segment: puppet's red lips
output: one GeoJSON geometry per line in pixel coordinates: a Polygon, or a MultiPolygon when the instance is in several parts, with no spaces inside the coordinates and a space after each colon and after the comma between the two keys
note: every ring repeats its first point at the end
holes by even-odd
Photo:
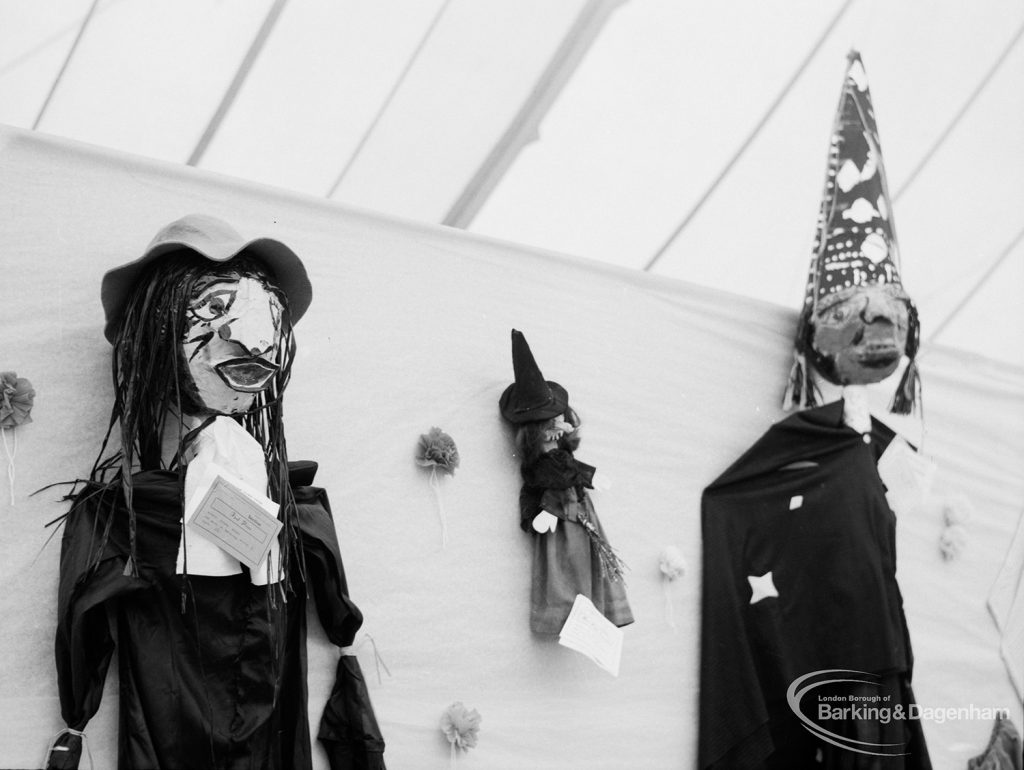
{"type": "Polygon", "coordinates": [[[869,368],[882,369],[897,363],[901,357],[902,352],[896,345],[876,345],[871,347],[866,351],[857,356],[857,362],[862,366],[869,368]]]}
{"type": "Polygon", "coordinates": [[[271,379],[277,371],[276,366],[261,359],[232,359],[216,366],[216,371],[225,382],[234,390],[244,392],[258,392],[264,390],[269,384],[271,379]]]}

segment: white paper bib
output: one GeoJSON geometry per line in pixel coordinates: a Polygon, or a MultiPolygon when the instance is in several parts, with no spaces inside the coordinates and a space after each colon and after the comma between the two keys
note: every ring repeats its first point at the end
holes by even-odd
{"type": "MultiPolygon", "coordinates": [[[[218,416],[198,434],[192,448],[193,457],[187,464],[185,479],[185,505],[181,539],[179,545],[176,570],[178,574],[184,574],[187,553],[187,572],[194,575],[223,576],[238,574],[243,570],[238,560],[191,528],[186,535],[185,525],[195,513],[203,494],[197,494],[201,479],[209,476],[210,466],[215,464],[222,473],[230,474],[229,480],[237,480],[254,489],[266,493],[268,479],[262,447],[243,427],[230,417],[218,416]]],[[[250,570],[253,585],[264,585],[281,580],[279,546],[275,538],[267,557],[256,570],[250,570]]]]}

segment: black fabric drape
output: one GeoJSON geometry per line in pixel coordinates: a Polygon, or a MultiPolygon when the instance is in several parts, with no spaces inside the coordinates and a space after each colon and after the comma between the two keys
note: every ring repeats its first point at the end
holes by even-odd
{"type": "MultiPolygon", "coordinates": [[[[306,599],[311,593],[330,641],[340,646],[350,645],[363,617],[348,596],[341,556],[325,490],[309,486],[294,487],[300,536],[289,585],[254,586],[247,572],[222,578],[174,573],[180,532],[181,486],[177,473],[150,471],[135,475],[133,503],[137,518],[137,578],[125,575],[128,550],[127,516],[119,485],[89,486],[78,495],[65,522],[58,596],[58,623],[55,648],[62,716],[70,728],[83,729],[99,707],[105,677],[117,643],[120,685],[119,768],[128,769],[300,770],[311,767],[306,681],[306,599]],[[109,537],[102,537],[109,521],[109,537]]],[[[325,710],[321,730],[351,738],[348,719],[377,726],[365,687],[350,698],[360,709],[325,710]]],[[[382,768],[383,741],[378,730],[369,749],[362,741],[352,751],[374,754],[382,768]]],[[[293,481],[311,482],[315,463],[294,464],[293,481]]],[[[49,767],[74,767],[73,751],[53,752],[49,767]]],[[[74,744],[74,736],[62,736],[61,744],[74,744]]],[[[336,682],[335,689],[353,690],[348,684],[336,682]]],[[[348,666],[358,670],[358,661],[346,658],[348,666]]],[[[332,761],[332,770],[352,766],[332,761]]]]}
{"type": "MultiPolygon", "coordinates": [[[[877,461],[895,434],[875,420],[868,438],[842,424],[843,401],[803,411],[775,425],[703,492],[702,505],[703,564],[699,757],[700,768],[770,768],[769,756],[808,734],[786,701],[787,687],[800,676],[829,669],[847,669],[890,678],[900,698],[908,698],[912,658],[900,593],[896,580],[895,519],[877,471],[877,461]],[[770,574],[778,595],[754,602],[750,579],[770,574]]],[[[929,768],[923,737],[912,740],[917,753],[893,767],[929,768]]],[[[920,733],[917,723],[900,726],[920,733]]]]}

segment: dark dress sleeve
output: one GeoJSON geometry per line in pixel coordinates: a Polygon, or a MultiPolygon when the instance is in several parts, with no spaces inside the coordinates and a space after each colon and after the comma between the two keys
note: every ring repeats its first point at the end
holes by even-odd
{"type": "Polygon", "coordinates": [[[548,490],[562,491],[579,487],[592,488],[592,481],[596,468],[575,459],[571,451],[561,449],[554,449],[542,455],[535,463],[523,467],[521,471],[524,482],[520,492],[520,527],[529,532],[533,518],[543,509],[542,500],[544,495],[548,490]]]}
{"type": "Polygon", "coordinates": [[[554,449],[542,455],[534,464],[522,468],[522,476],[526,485],[545,489],[566,489],[577,486],[592,487],[592,481],[596,468],[576,460],[570,451],[562,449],[554,449]]]}
{"type": "MultiPolygon", "coordinates": [[[[342,559],[326,493],[322,488],[308,487],[295,490],[306,571],[306,583],[313,597],[320,620],[330,641],[340,647],[350,646],[362,622],[362,614],[349,597],[342,559]]],[[[318,736],[327,753],[331,770],[385,770],[384,755],[385,744],[373,710],[365,680],[356,656],[342,654],[338,662],[334,686],[322,716],[318,736]]]]}
{"type": "MultiPolygon", "coordinates": [[[[125,577],[126,558],[111,540],[103,541],[102,535],[113,496],[120,495],[119,489],[89,485],[75,500],[65,520],[60,560],[55,658],[61,713],[67,728],[81,732],[99,708],[107,672],[115,648],[107,609],[116,599],[146,586],[142,579],[125,577]]],[[[47,769],[60,770],[78,767],[81,751],[81,739],[73,733],[63,733],[47,759],[47,769]]]]}

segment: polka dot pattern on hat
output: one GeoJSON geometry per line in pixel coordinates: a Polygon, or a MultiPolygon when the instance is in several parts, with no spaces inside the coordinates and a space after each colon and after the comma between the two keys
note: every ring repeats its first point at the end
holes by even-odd
{"type": "Polygon", "coordinates": [[[805,304],[812,306],[825,297],[853,286],[872,284],[901,284],[898,249],[881,152],[880,142],[865,71],[858,53],[851,53],[830,144],[826,180],[808,277],[805,304]]]}

